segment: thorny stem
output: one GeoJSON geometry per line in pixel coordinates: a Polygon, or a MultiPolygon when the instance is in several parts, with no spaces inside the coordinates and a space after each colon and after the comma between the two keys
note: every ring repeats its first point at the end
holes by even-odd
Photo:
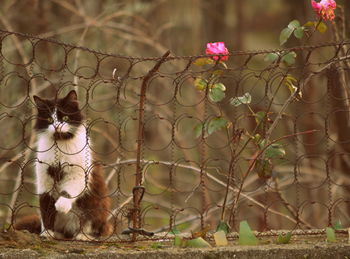
{"type": "MultiPolygon", "coordinates": [[[[266,206],[255,199],[247,195],[248,194],[241,193],[241,196],[255,204],[260,207],[264,209],[267,209],[268,212],[281,216],[294,223],[297,223],[297,221],[291,217],[280,212],[270,208],[266,208],[266,206]]],[[[161,164],[171,166],[173,165],[173,163],[168,161],[155,161],[142,159],[141,162],[148,165],[153,164],[161,164]]],[[[202,169],[188,165],[184,164],[176,164],[177,167],[185,168],[190,169],[192,171],[200,173],[202,169]]],[[[226,186],[226,182],[224,182],[212,175],[207,172],[204,173],[209,177],[207,178],[209,178],[218,184],[224,186],[226,186]]],[[[132,164],[137,162],[136,159],[127,159],[129,160],[124,160],[116,162],[113,166],[127,164],[132,164]]],[[[131,202],[132,198],[133,197],[130,197],[125,201],[117,208],[112,211],[111,215],[114,215],[116,212],[127,204],[131,202]]],[[[229,189],[234,192],[238,193],[239,190],[235,187],[229,186],[229,189]]],[[[312,228],[309,224],[305,222],[300,222],[302,223],[306,226],[312,228]]],[[[216,207],[215,210],[219,209],[221,206],[220,207],[216,207]]],[[[230,204],[232,203],[231,201],[230,204]]]]}
{"type": "Polygon", "coordinates": [[[263,155],[263,154],[268,147],[277,142],[283,139],[284,139],[297,136],[300,135],[309,134],[317,132],[319,130],[307,130],[309,131],[300,132],[287,135],[279,138],[272,141],[268,144],[261,150],[260,151],[254,159],[247,170],[246,174],[244,175],[239,188],[238,191],[234,205],[232,210],[235,210],[236,205],[237,206],[239,198],[243,188],[244,183],[246,179],[255,166],[255,164],[258,158],[263,155]]]}

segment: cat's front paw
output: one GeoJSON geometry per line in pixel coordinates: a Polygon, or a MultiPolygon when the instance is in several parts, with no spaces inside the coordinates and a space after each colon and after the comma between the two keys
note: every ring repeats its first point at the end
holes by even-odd
{"type": "Polygon", "coordinates": [[[56,201],[55,206],[55,207],[58,212],[66,213],[65,214],[69,212],[72,208],[72,199],[70,199],[63,197],[61,197],[56,201]]]}

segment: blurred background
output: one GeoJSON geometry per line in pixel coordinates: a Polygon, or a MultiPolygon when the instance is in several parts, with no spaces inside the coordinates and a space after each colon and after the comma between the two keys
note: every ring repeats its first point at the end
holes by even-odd
{"type": "MultiPolygon", "coordinates": [[[[224,41],[230,50],[269,49],[278,47],[278,37],[280,32],[291,20],[296,19],[300,20],[302,24],[310,20],[317,20],[308,0],[298,0],[294,1],[282,0],[179,0],[175,1],[167,0],[103,0],[99,1],[89,0],[51,0],[47,1],[39,0],[4,0],[0,2],[1,12],[0,28],[47,37],[53,37],[63,41],[105,51],[106,52],[136,56],[157,56],[169,49],[176,55],[195,55],[203,53],[207,42],[224,41]]],[[[345,14],[350,12],[349,1],[339,0],[337,2],[345,7],[345,14]]],[[[331,39],[327,33],[322,39],[328,41],[331,39]]],[[[297,42],[290,42],[290,45],[301,44],[297,42]]]]}
{"type": "MultiPolygon", "coordinates": [[[[194,86],[195,78],[206,78],[218,68],[213,65],[198,67],[190,57],[171,59],[163,64],[157,74],[149,83],[146,95],[144,142],[142,152],[145,195],[142,204],[142,224],[146,229],[158,232],[166,231],[175,226],[184,231],[208,228],[214,230],[220,218],[226,190],[229,190],[224,218],[236,231],[240,220],[247,220],[254,230],[322,228],[340,221],[343,226],[349,226],[349,180],[347,175],[350,168],[350,131],[348,98],[349,66],[342,61],[334,63],[334,58],[349,53],[348,46],[329,45],[323,47],[298,49],[296,63],[289,67],[280,61],[274,63],[266,62],[266,54],[258,51],[279,48],[279,33],[294,18],[302,23],[318,20],[308,0],[119,0],[2,0],[0,4],[0,29],[56,39],[73,45],[66,45],[40,38],[1,32],[0,139],[0,223],[5,226],[23,215],[36,213],[38,204],[34,175],[36,148],[33,127],[37,110],[31,98],[35,94],[45,98],[63,97],[71,89],[77,89],[82,111],[87,119],[85,126],[94,143],[89,147],[103,164],[113,206],[110,216],[115,220],[118,234],[127,227],[127,212],[132,203],[132,189],[135,183],[137,136],[140,87],[143,78],[154,65],[159,57],[169,50],[173,56],[189,56],[205,54],[206,42],[224,41],[231,52],[240,50],[253,52],[235,53],[227,62],[228,67],[217,80],[226,86],[226,97],[218,103],[211,101],[204,91],[198,91],[194,86]],[[279,124],[270,136],[272,140],[301,131],[318,130],[315,134],[284,139],[280,142],[286,151],[286,156],[280,161],[275,161],[273,171],[267,175],[256,170],[245,179],[245,174],[258,148],[252,142],[245,148],[236,164],[230,167],[234,147],[240,149],[256,126],[251,111],[269,111],[271,121],[275,120],[277,114],[290,95],[290,90],[279,87],[288,74],[296,79],[295,85],[304,87],[301,100],[292,103],[285,111],[279,124]],[[194,132],[197,126],[218,117],[226,117],[230,126],[228,131],[221,129],[208,136],[194,132]],[[231,107],[229,99],[249,92],[253,98],[250,106],[231,107]],[[245,132],[241,142],[236,143],[236,130],[245,132]],[[236,196],[242,186],[240,198],[236,196]]],[[[325,34],[318,33],[308,41],[292,38],[287,42],[286,47],[321,44],[335,40],[333,26],[327,22],[329,28],[325,34]]],[[[350,13],[350,1],[339,1],[346,13],[350,13]]],[[[349,29],[342,38],[349,38],[349,29]]],[[[266,129],[258,130],[263,135],[266,129]]]]}

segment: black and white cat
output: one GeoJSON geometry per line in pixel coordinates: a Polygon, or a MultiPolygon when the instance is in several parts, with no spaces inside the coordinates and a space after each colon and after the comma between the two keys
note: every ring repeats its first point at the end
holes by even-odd
{"type": "Polygon", "coordinates": [[[88,143],[89,139],[86,128],[83,124],[83,118],[79,108],[76,91],[72,90],[65,97],[52,100],[44,99],[34,95],[34,99],[38,112],[35,128],[38,136],[37,151],[36,177],[37,191],[40,200],[41,224],[33,224],[33,216],[15,223],[15,229],[26,229],[33,232],[40,233],[45,230],[52,230],[55,238],[71,239],[82,233],[97,237],[111,234],[111,226],[107,221],[110,205],[110,201],[107,195],[107,188],[102,173],[100,165],[94,162],[88,143]]]}

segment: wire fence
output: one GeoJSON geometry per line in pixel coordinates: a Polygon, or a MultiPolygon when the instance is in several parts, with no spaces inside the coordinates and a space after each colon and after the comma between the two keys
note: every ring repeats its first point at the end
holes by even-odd
{"type": "MultiPolygon", "coordinates": [[[[349,73],[349,42],[333,43],[282,50],[247,52],[231,52],[225,69],[218,61],[199,66],[197,61],[206,56],[176,57],[167,52],[163,57],[145,58],[108,54],[43,38],[0,30],[1,53],[0,58],[0,184],[0,224],[7,228],[26,215],[39,214],[39,194],[36,188],[35,169],[40,161],[36,156],[44,151],[37,149],[37,134],[34,128],[38,110],[32,96],[51,99],[63,97],[72,90],[77,91],[81,113],[85,116],[84,125],[88,139],[81,150],[88,150],[103,169],[111,205],[107,213],[114,230],[105,239],[113,238],[121,241],[121,232],[148,237],[157,232],[165,238],[174,227],[183,232],[215,229],[220,220],[228,223],[237,232],[240,220],[247,220],[252,229],[263,232],[283,229],[298,230],[319,229],[336,224],[349,227],[350,146],[349,73]],[[225,85],[225,97],[218,101],[214,99],[210,88],[198,89],[195,82],[199,78],[225,85]],[[261,158],[266,155],[259,145],[259,138],[284,148],[266,163],[261,158]],[[249,105],[231,105],[234,99],[247,93],[252,97],[249,105]],[[290,52],[296,61],[290,62],[284,58],[290,52]],[[217,124],[224,117],[224,126],[217,124]]],[[[91,164],[86,158],[85,176],[90,173],[91,164]]]]}

